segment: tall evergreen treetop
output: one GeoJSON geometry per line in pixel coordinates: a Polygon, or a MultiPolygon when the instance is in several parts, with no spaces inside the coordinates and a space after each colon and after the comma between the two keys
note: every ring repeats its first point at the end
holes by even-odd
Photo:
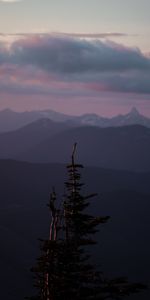
{"type": "Polygon", "coordinates": [[[49,208],[51,213],[50,234],[48,240],[41,240],[41,257],[38,259],[36,267],[32,269],[35,274],[35,285],[38,291],[37,296],[29,298],[31,299],[40,300],[90,300],[95,299],[99,300],[110,299],[121,299],[126,296],[136,292],[145,287],[141,284],[130,284],[126,278],[117,278],[112,280],[105,278],[103,273],[94,266],[91,262],[89,252],[89,247],[96,243],[94,235],[98,230],[98,226],[105,223],[109,218],[108,216],[104,217],[96,217],[88,214],[86,209],[89,205],[88,201],[97,194],[83,195],[80,170],[83,166],[75,163],[76,144],[75,143],[72,155],[71,162],[67,167],[68,176],[68,180],[65,184],[65,193],[62,198],[60,207],[57,209],[57,198],[54,188],[50,197],[49,208]]]}

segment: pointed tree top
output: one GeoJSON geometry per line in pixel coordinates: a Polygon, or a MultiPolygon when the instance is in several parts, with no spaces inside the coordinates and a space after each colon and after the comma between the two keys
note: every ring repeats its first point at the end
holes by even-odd
{"type": "Polygon", "coordinates": [[[77,146],[77,145],[76,141],[73,146],[72,157],[72,162],[74,165],[74,160],[77,146]]]}

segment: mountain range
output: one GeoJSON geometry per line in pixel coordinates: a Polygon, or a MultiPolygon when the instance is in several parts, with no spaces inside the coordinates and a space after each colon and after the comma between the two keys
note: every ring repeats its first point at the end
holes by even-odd
{"type": "Polygon", "coordinates": [[[103,127],[101,128],[108,127],[117,127],[131,125],[142,125],[148,127],[150,127],[150,119],[146,117],[139,113],[139,112],[134,106],[129,113],[122,115],[121,114],[113,117],[112,118],[108,118],[99,116],[96,114],[86,114],[79,117],[77,117],[77,122],[79,122],[81,124],[96,126],[103,127]]]}
{"type": "Polygon", "coordinates": [[[150,129],[139,125],[131,125],[133,126],[128,126],[112,128],[103,128],[87,126],[74,128],[63,131],[42,142],[30,149],[21,153],[14,158],[34,162],[42,162],[46,163],[49,162],[66,163],[71,151],[74,142],[78,142],[78,158],[86,165],[101,167],[105,168],[120,169],[135,171],[150,171],[150,129]]]}
{"type": "Polygon", "coordinates": [[[137,109],[133,107],[129,113],[124,115],[118,115],[111,118],[102,117],[96,114],[84,114],[80,116],[71,116],[51,110],[35,111],[17,112],[7,109],[0,111],[0,132],[12,131],[20,128],[32,122],[42,119],[47,118],[53,121],[58,122],[66,122],[70,124],[79,125],[86,125],[104,127],[113,127],[130,125],[134,125],[136,124],[145,126],[150,128],[150,119],[146,117],[139,113],[137,109]]]}
{"type": "Polygon", "coordinates": [[[13,131],[20,128],[25,126],[31,123],[40,119],[49,119],[58,122],[64,122],[70,118],[72,117],[70,117],[61,113],[55,112],[51,110],[41,111],[33,111],[17,112],[13,111],[10,109],[7,109],[0,111],[0,132],[4,132],[13,131]]]}
{"type": "Polygon", "coordinates": [[[0,134],[0,159],[12,159],[24,161],[46,163],[65,163],[70,155],[74,143],[78,142],[78,157],[85,165],[116,169],[121,169],[135,171],[150,171],[150,129],[140,125],[134,125],[128,126],[103,128],[92,126],[75,126],[73,123],[69,124],[65,122],[54,122],[48,119],[40,119],[15,131],[0,134]]]}

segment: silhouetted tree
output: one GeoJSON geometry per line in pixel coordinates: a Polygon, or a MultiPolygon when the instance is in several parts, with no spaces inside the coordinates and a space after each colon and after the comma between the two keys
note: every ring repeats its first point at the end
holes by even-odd
{"type": "Polygon", "coordinates": [[[51,214],[51,219],[49,239],[41,241],[41,257],[38,258],[37,264],[33,271],[35,274],[35,285],[38,290],[37,296],[29,298],[31,299],[40,300],[89,300],[95,299],[99,300],[110,299],[122,299],[122,297],[138,291],[141,289],[146,288],[141,284],[130,284],[126,278],[106,279],[102,272],[98,271],[95,266],[90,262],[89,247],[97,242],[93,238],[95,233],[98,231],[98,225],[103,224],[110,218],[108,217],[96,217],[91,215],[86,212],[86,209],[89,205],[89,199],[95,196],[95,194],[84,196],[81,191],[83,185],[81,182],[81,176],[79,171],[83,166],[75,163],[74,159],[75,155],[76,145],[75,143],[72,157],[71,164],[67,166],[68,176],[68,180],[65,184],[66,190],[61,202],[60,207],[56,209],[57,198],[54,188],[50,197],[49,207],[51,214]]]}

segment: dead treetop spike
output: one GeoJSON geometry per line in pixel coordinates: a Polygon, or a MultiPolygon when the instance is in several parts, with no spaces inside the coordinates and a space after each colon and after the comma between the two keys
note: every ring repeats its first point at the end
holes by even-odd
{"type": "Polygon", "coordinates": [[[77,146],[77,143],[74,143],[72,155],[72,161],[74,161],[75,154],[77,146]]]}

